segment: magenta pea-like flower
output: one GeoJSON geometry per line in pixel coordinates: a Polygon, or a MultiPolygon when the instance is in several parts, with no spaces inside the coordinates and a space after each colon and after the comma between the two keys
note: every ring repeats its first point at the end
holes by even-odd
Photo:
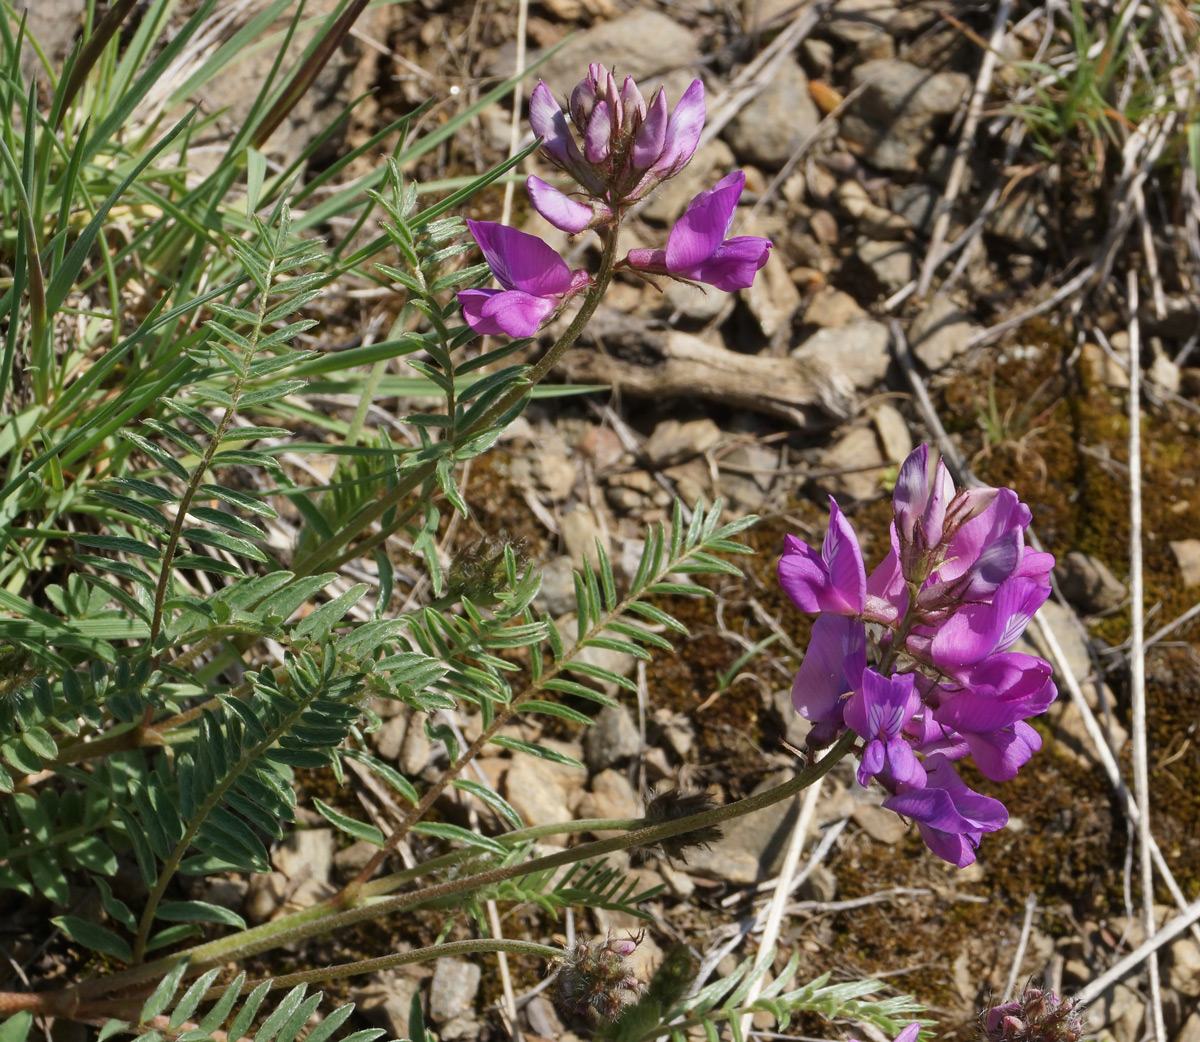
{"type": "Polygon", "coordinates": [[[1002,828],[1008,813],[999,801],[972,791],[958,775],[953,763],[970,756],[983,775],[994,781],[1009,781],[1041,746],[1041,738],[1027,721],[1045,711],[1057,695],[1048,662],[1011,649],[1049,594],[1053,556],[1026,548],[1024,535],[1032,514],[1011,489],[958,490],[940,461],[930,481],[928,449],[922,445],[903,462],[894,493],[890,546],[884,560],[869,575],[851,522],[831,498],[829,525],[820,551],[790,536],[778,568],[781,586],[800,610],[818,615],[792,691],[793,705],[814,724],[806,741],[811,751],[830,746],[847,727],[862,739],[859,782],[880,784],[891,796],[883,805],[915,821],[931,851],[961,867],[971,863],[983,834],[1002,828]]]}
{"type": "Polygon", "coordinates": [[[459,291],[458,298],[466,322],[474,331],[483,335],[505,334],[515,337],[531,337],[546,319],[568,298],[586,287],[591,279],[584,271],[572,272],[559,255],[541,239],[494,222],[467,221],[468,227],[478,243],[491,270],[502,289],[471,289],[459,291]]]}
{"type": "Polygon", "coordinates": [[[766,264],[772,244],[768,239],[755,236],[727,237],[745,182],[745,173],[736,171],[723,178],[711,189],[699,193],[670,232],[665,250],[639,249],[630,250],[625,262],[632,269],[711,285],[719,289],[730,292],[751,287],[756,272],[766,264]]]}

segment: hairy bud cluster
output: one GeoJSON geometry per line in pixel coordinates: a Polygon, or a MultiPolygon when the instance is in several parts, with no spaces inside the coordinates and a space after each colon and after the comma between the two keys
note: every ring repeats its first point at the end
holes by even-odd
{"type": "Polygon", "coordinates": [[[982,1016],[983,1037],[988,1042],[1076,1042],[1083,1038],[1082,1007],[1076,1000],[1058,996],[1051,992],[1029,986],[1017,1000],[989,1008],[982,1016]]]}
{"type": "MultiPolygon", "coordinates": [[[[655,826],[689,817],[715,808],[716,804],[707,792],[689,793],[679,789],[657,792],[648,803],[645,817],[648,825],[655,826]]],[[[688,850],[707,849],[722,837],[722,829],[717,825],[711,825],[657,841],[651,848],[657,856],[686,863],[688,850]]]]}
{"type": "Polygon", "coordinates": [[[568,1017],[585,1017],[594,1025],[614,1021],[635,997],[642,985],[625,958],[635,950],[642,938],[640,934],[635,937],[598,939],[588,942],[581,942],[566,951],[561,958],[555,982],[555,1000],[558,1011],[568,1017]]]}

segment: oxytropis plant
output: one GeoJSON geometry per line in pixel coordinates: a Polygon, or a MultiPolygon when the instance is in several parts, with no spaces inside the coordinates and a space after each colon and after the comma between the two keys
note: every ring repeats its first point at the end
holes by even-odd
{"type": "Polygon", "coordinates": [[[968,755],[991,781],[1011,780],[1042,742],[1027,720],[1043,712],[1057,695],[1049,664],[1038,657],[1010,650],[1049,594],[1053,555],[1026,548],[1024,534],[1032,515],[1011,489],[957,489],[941,460],[930,477],[928,448],[922,445],[903,462],[894,491],[890,551],[868,576],[854,529],[831,497],[829,526],[820,552],[790,535],[777,572],[784,590],[803,612],[818,613],[808,651],[795,678],[792,703],[813,725],[808,737],[809,750],[822,749],[849,729],[862,740],[858,781],[866,787],[874,778],[889,794],[883,806],[915,821],[930,850],[960,868],[972,863],[983,833],[1002,829],[1009,818],[1002,802],[970,790],[953,765],[968,755]]]}
{"type": "Polygon", "coordinates": [[[579,141],[546,83],[539,83],[530,98],[530,121],[547,159],[575,180],[577,187],[570,195],[532,175],[526,185],[532,205],[553,226],[572,234],[594,229],[605,247],[597,275],[571,270],[552,248],[537,237],[491,222],[467,222],[501,289],[466,289],[457,294],[467,322],[477,333],[530,337],[560,308],[583,291],[603,288],[616,270],[627,269],[732,291],[748,287],[768,259],[771,241],[757,236],[727,237],[746,177],[735,171],[695,197],[669,234],[665,250],[635,249],[617,260],[617,229],[631,207],[686,166],[698,146],[705,119],[704,87],[695,79],[671,113],[661,87],[648,103],[629,76],[621,83],[601,65],[592,62],[588,76],[573,89],[568,107],[579,141]]]}

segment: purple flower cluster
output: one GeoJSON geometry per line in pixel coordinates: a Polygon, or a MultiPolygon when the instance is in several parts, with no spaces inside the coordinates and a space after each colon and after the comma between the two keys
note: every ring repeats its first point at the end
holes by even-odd
{"type": "Polygon", "coordinates": [[[1053,556],[1026,548],[1024,537],[1031,513],[1011,489],[957,489],[940,460],[930,480],[928,446],[920,446],[902,465],[894,492],[890,552],[868,576],[857,537],[832,497],[829,527],[820,551],[789,535],[777,574],[786,593],[802,611],[816,614],[810,645],[795,679],[792,703],[814,725],[807,739],[810,749],[823,748],[848,727],[863,739],[858,779],[865,787],[874,777],[890,795],[883,806],[915,821],[931,851],[961,868],[973,862],[982,834],[1003,828],[1009,817],[1001,802],[970,790],[952,764],[970,754],[982,774],[997,782],[1011,779],[1042,743],[1026,720],[1043,712],[1057,696],[1047,661],[1009,650],[1049,595],[1053,556]]]}
{"type": "MultiPolygon", "coordinates": [[[[573,235],[590,228],[608,242],[629,208],[688,164],[698,145],[706,116],[703,82],[694,80],[672,112],[661,87],[648,102],[630,77],[622,83],[599,63],[591,63],[588,75],[573,89],[565,113],[544,82],[538,83],[530,98],[530,124],[542,140],[543,156],[578,182],[577,198],[532,175],[525,184],[533,207],[552,225],[573,235]]],[[[542,239],[490,222],[468,222],[501,289],[471,289],[458,293],[467,324],[478,333],[528,337],[569,300],[592,285],[586,272],[572,271],[542,239]]],[[[737,171],[695,197],[670,233],[664,250],[634,249],[616,265],[645,274],[710,285],[727,292],[749,287],[769,256],[771,241],[757,236],[728,237],[746,177],[737,171]]]]}

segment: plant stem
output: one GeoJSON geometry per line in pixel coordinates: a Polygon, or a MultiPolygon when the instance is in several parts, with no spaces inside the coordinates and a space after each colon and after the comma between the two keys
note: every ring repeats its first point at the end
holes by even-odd
{"type": "MultiPolygon", "coordinates": [[[[428,462],[402,477],[396,486],[350,521],[319,548],[293,562],[293,571],[298,575],[308,575],[324,569],[335,569],[381,544],[391,535],[390,531],[377,532],[350,548],[347,544],[436,473],[436,462],[428,462]]],[[[503,396],[468,430],[460,432],[459,440],[464,443],[481,433],[518,404],[529,388],[537,385],[560,360],[582,333],[606,292],[615,269],[618,235],[614,228],[607,237],[597,275],[579,310],[566,330],[529,372],[526,380],[503,396]]]]}
{"type": "MultiPolygon", "coordinates": [[[[42,993],[45,1011],[81,1008],[86,1000],[159,979],[182,960],[189,960],[188,976],[194,976],[216,965],[244,958],[367,920],[420,907],[441,899],[466,894],[503,881],[594,858],[624,849],[652,844],[671,837],[731,820],[790,798],[824,776],[853,746],[858,735],[848,729],[820,760],[809,764],[795,777],[760,794],[704,812],[656,825],[645,825],[626,834],[585,844],[540,858],[452,880],[411,893],[384,898],[330,915],[328,905],[305,910],[292,916],[219,939],[107,977],[84,982],[67,991],[42,993]]],[[[0,1009],[4,1009],[5,994],[0,993],[0,1009]]]]}

